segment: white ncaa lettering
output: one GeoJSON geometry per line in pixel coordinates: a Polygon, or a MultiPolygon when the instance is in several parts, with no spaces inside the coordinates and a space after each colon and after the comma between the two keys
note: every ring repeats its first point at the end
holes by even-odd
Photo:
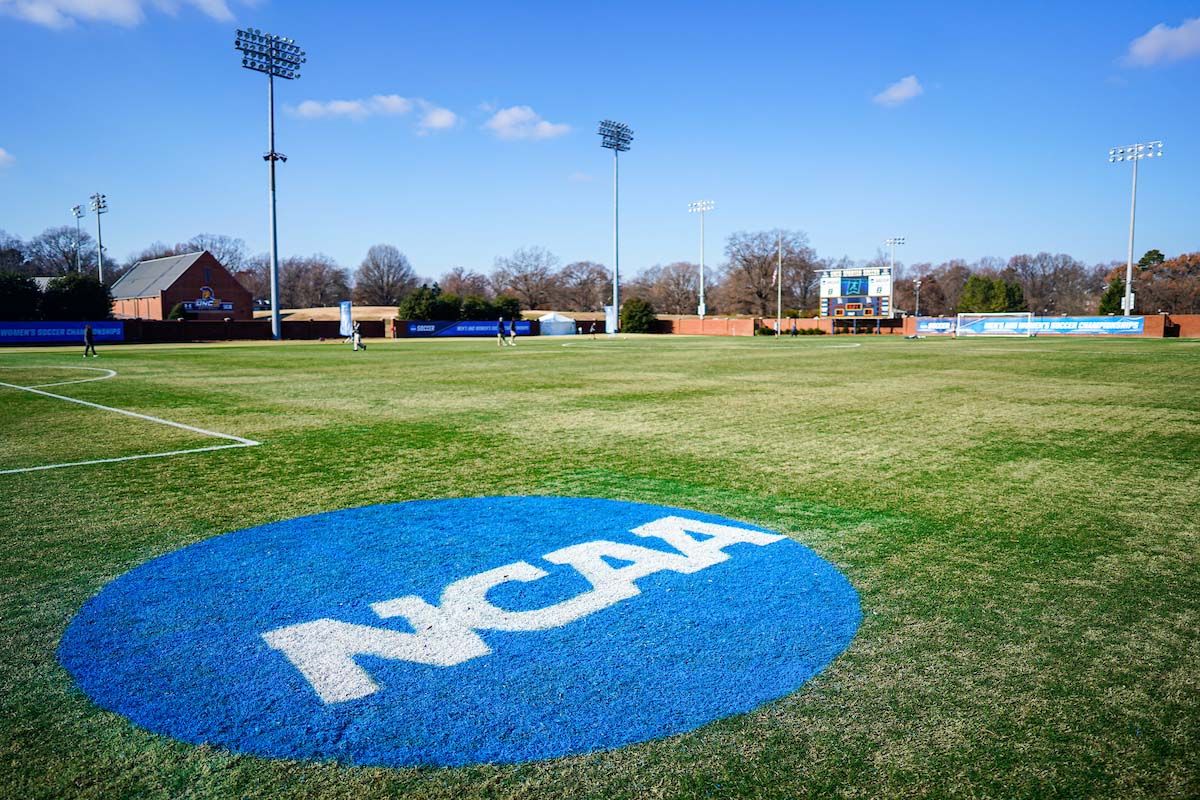
{"type": "Polygon", "coordinates": [[[372,694],[380,687],[354,659],[362,655],[441,666],[451,666],[492,652],[486,643],[470,629],[462,626],[419,597],[409,596],[371,605],[381,619],[400,616],[408,620],[415,632],[406,633],[384,628],[353,624],[331,619],[322,619],[281,628],[261,634],[269,647],[281,651],[301,673],[325,703],[343,702],[372,694]]]}
{"type": "Polygon", "coordinates": [[[362,654],[447,668],[493,652],[475,631],[494,630],[518,632],[545,630],[561,626],[640,594],[636,580],[663,570],[689,575],[729,559],[723,549],[734,544],[769,545],[787,537],[748,529],[670,516],[633,528],[634,536],[660,538],[679,552],[600,540],[564,547],[542,556],[548,563],[572,566],[593,588],[543,608],[515,611],[501,608],[487,599],[489,591],[508,582],[531,582],[547,577],[549,572],[522,560],[454,581],[443,590],[438,607],[413,594],[372,604],[371,609],[382,619],[404,617],[415,633],[325,619],[283,627],[261,634],[269,646],[284,653],[325,703],[345,702],[375,693],[380,687],[354,659],[362,654]],[[605,558],[629,563],[614,568],[605,558]]]}

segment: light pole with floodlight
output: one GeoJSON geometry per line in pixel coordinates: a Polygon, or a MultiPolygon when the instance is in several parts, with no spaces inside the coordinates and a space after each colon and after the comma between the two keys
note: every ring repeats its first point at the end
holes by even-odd
{"type": "Polygon", "coordinates": [[[688,203],[688,212],[693,213],[698,213],[700,217],[700,286],[698,310],[699,317],[703,320],[706,313],[705,290],[705,213],[714,209],[715,205],[714,201],[705,200],[688,203]]]}
{"type": "Polygon", "coordinates": [[[107,212],[108,208],[106,200],[106,195],[99,193],[95,193],[90,198],[91,202],[90,207],[96,217],[97,223],[98,278],[101,283],[103,283],[103,252],[101,226],[101,215],[107,212]]]}
{"type": "Polygon", "coordinates": [[[1140,143],[1124,147],[1109,149],[1109,163],[1128,161],[1133,162],[1131,204],[1125,291],[1122,301],[1123,314],[1132,315],[1134,307],[1134,295],[1132,289],[1132,262],[1134,251],[1134,237],[1136,202],[1138,162],[1146,158],[1162,157],[1163,142],[1155,140],[1147,143],[1140,143]]]}
{"type": "Polygon", "coordinates": [[[71,211],[76,220],[77,226],[77,236],[75,242],[75,251],[76,273],[81,272],[80,254],[81,238],[81,225],[80,221],[85,212],[82,206],[78,205],[74,205],[71,209],[71,211]]]}
{"type": "Polygon", "coordinates": [[[604,120],[599,123],[598,133],[602,139],[602,147],[614,151],[613,215],[613,312],[616,322],[609,334],[614,336],[619,327],[619,187],[619,175],[618,160],[619,152],[628,151],[633,138],[633,132],[627,125],[610,120],[604,120]]]}
{"type": "Polygon", "coordinates": [[[905,244],[905,237],[893,237],[885,240],[885,244],[890,248],[890,267],[894,273],[895,250],[896,246],[905,244]]]}
{"type": "Polygon", "coordinates": [[[915,311],[914,316],[919,319],[920,314],[919,310],[920,294],[920,290],[922,283],[921,279],[913,279],[913,284],[915,292],[915,311]]]}
{"type": "Polygon", "coordinates": [[[275,77],[290,80],[300,78],[300,65],[306,62],[306,53],[291,39],[252,29],[238,29],[234,47],[243,53],[242,67],[261,72],[268,76],[268,128],[269,150],[263,157],[269,164],[269,218],[271,233],[270,266],[271,317],[272,335],[274,339],[281,339],[281,321],[279,304],[278,254],[276,215],[275,162],[280,161],[286,162],[287,157],[275,150],[274,105],[273,81],[275,77]]]}

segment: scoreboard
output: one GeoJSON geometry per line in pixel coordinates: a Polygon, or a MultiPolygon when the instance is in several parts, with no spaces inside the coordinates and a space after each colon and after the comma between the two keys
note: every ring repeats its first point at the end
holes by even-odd
{"type": "Polygon", "coordinates": [[[820,317],[891,318],[892,275],[890,267],[873,268],[849,268],[825,270],[820,274],[820,317]]]}

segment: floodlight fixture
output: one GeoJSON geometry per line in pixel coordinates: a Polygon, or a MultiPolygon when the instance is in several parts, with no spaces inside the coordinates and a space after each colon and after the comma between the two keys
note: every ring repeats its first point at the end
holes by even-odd
{"type": "Polygon", "coordinates": [[[106,195],[99,193],[94,193],[90,198],[90,208],[96,217],[97,231],[98,280],[103,284],[103,254],[101,220],[101,216],[108,211],[106,195]]]}
{"type": "Polygon", "coordinates": [[[616,151],[628,151],[633,140],[633,131],[625,124],[609,120],[604,120],[599,123],[598,133],[602,139],[602,147],[616,151]]]}
{"type": "Polygon", "coordinates": [[[1122,301],[1123,314],[1132,315],[1134,308],[1135,298],[1132,287],[1132,269],[1134,245],[1138,164],[1141,160],[1149,158],[1161,158],[1163,154],[1163,142],[1158,140],[1109,149],[1109,163],[1133,162],[1130,218],[1125,285],[1125,291],[1122,301]]]}
{"type": "Polygon", "coordinates": [[[902,236],[898,237],[892,237],[885,240],[885,245],[890,248],[890,267],[894,273],[894,259],[896,246],[904,245],[906,242],[905,237],[902,236]]]}
{"type": "Polygon", "coordinates": [[[628,151],[633,140],[633,132],[626,124],[607,119],[600,121],[598,129],[602,147],[613,151],[614,161],[613,204],[613,317],[617,321],[607,333],[615,335],[619,326],[620,297],[619,292],[619,170],[618,157],[620,152],[628,151]]]}
{"type": "Polygon", "coordinates": [[[700,217],[700,285],[698,309],[698,314],[702,321],[706,313],[705,286],[705,213],[715,208],[715,202],[710,200],[689,202],[688,207],[689,213],[698,213],[700,217]]]}
{"type": "Polygon", "coordinates": [[[274,103],[273,80],[277,77],[288,80],[298,79],[301,75],[300,67],[307,62],[306,53],[292,39],[268,33],[256,28],[237,29],[235,48],[242,52],[242,67],[266,74],[268,79],[269,128],[268,132],[269,148],[262,158],[268,162],[269,180],[269,219],[271,243],[270,254],[270,280],[272,336],[276,339],[281,339],[281,320],[279,308],[278,254],[276,211],[276,193],[275,162],[287,162],[287,157],[275,150],[274,103]]]}

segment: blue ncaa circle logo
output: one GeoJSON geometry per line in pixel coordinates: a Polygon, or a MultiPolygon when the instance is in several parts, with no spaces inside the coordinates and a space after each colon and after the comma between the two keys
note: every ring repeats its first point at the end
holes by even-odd
{"type": "Polygon", "coordinates": [[[64,633],[59,660],[94,702],[158,734],[257,755],[387,766],[510,763],[589,752],[684,732],[794,692],[848,646],[861,620],[857,593],[838,570],[798,542],[745,523],[675,508],[589,498],[493,497],[399,503],[326,513],[229,533],[151,560],[118,578],[85,604],[64,633]]]}

